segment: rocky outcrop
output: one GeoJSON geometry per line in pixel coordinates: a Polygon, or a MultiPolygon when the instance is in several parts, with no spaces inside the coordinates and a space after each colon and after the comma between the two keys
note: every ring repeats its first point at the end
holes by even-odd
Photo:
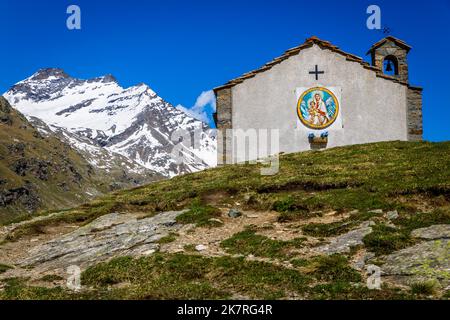
{"type": "MultiPolygon", "coordinates": [[[[442,239],[450,239],[450,225],[444,224],[440,225],[434,225],[426,228],[422,228],[414,230],[411,234],[413,237],[431,240],[442,239]]],[[[449,250],[450,252],[450,247],[449,250]]]]}
{"type": "Polygon", "coordinates": [[[43,270],[65,268],[71,265],[88,266],[115,256],[135,256],[152,254],[158,247],[158,240],[172,232],[178,230],[180,225],[176,224],[175,218],[185,211],[171,211],[158,214],[152,217],[140,219],[136,215],[130,214],[113,213],[102,216],[91,223],[63,236],[33,248],[29,253],[28,257],[20,263],[22,267],[35,266],[43,270]]]}
{"type": "Polygon", "coordinates": [[[320,253],[324,253],[329,255],[337,253],[343,253],[350,252],[351,248],[359,245],[363,245],[363,238],[367,235],[372,232],[371,226],[375,222],[370,221],[362,223],[359,228],[350,231],[333,239],[332,239],[330,243],[316,248],[316,251],[320,253]]]}
{"type": "Polygon", "coordinates": [[[0,191],[0,207],[3,207],[11,205],[15,203],[19,203],[28,211],[33,211],[37,209],[41,204],[41,200],[37,192],[31,183],[26,183],[24,186],[16,188],[3,190],[0,191]]]}
{"type": "Polygon", "coordinates": [[[430,280],[437,281],[444,287],[450,285],[450,225],[446,224],[442,224],[413,230],[410,236],[420,239],[427,239],[415,245],[393,253],[384,258],[385,262],[381,267],[382,275],[391,278],[396,282],[409,285],[415,282],[430,280]]]}
{"type": "Polygon", "coordinates": [[[426,241],[393,253],[389,255],[385,258],[385,262],[381,267],[382,275],[393,277],[395,281],[406,284],[410,284],[416,281],[431,280],[438,280],[444,287],[450,285],[450,240],[446,239],[440,239],[438,240],[426,241]]]}

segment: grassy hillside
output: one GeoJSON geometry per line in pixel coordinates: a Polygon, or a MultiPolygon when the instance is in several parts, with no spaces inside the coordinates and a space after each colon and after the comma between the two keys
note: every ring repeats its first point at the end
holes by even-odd
{"type": "Polygon", "coordinates": [[[290,221],[310,216],[313,212],[323,210],[335,210],[342,213],[347,210],[396,209],[411,213],[416,212],[420,207],[447,201],[450,193],[450,142],[439,143],[417,142],[384,142],[371,144],[337,148],[318,152],[313,151],[281,156],[279,173],[272,176],[261,176],[259,165],[237,165],[220,167],[177,177],[145,186],[113,193],[64,214],[59,218],[69,220],[73,218],[89,221],[100,215],[117,211],[126,212],[146,212],[150,215],[163,211],[186,208],[194,204],[221,206],[238,203],[243,208],[258,210],[274,210],[280,213],[279,221],[290,221]]]}
{"type": "Polygon", "coordinates": [[[0,96],[0,223],[16,219],[39,210],[67,207],[79,204],[108,190],[96,178],[93,168],[77,153],[67,145],[52,137],[46,138],[40,135],[38,131],[32,127],[24,116],[12,108],[4,98],[0,96]]]}
{"type": "MultiPolygon", "coordinates": [[[[244,212],[257,212],[263,215],[275,214],[276,222],[267,225],[249,224],[221,241],[220,246],[225,255],[220,257],[201,255],[187,241],[182,254],[162,250],[153,256],[136,259],[122,257],[91,267],[83,272],[82,283],[92,289],[74,295],[60,288],[47,289],[45,293],[18,280],[11,280],[2,298],[17,298],[18,293],[27,298],[214,298],[247,297],[256,298],[381,299],[427,298],[434,290],[430,283],[414,283],[407,289],[387,284],[380,290],[369,290],[363,285],[365,275],[351,267],[350,263],[361,252],[372,252],[375,257],[372,263],[382,263],[387,255],[420,242],[410,234],[413,230],[438,224],[450,224],[450,142],[439,143],[417,142],[385,142],[284,155],[281,156],[279,173],[272,176],[260,176],[261,165],[237,165],[220,167],[110,194],[85,205],[20,226],[8,234],[7,241],[19,241],[43,232],[43,226],[77,223],[85,224],[102,215],[114,212],[137,212],[149,216],[168,210],[191,209],[177,218],[178,222],[197,224],[190,234],[224,232],[226,225],[237,221],[225,216],[231,207],[244,212]],[[348,253],[329,255],[308,255],[302,254],[369,221],[373,224],[373,232],[363,238],[364,246],[353,248],[348,253]],[[390,222],[385,216],[385,212],[394,210],[398,211],[398,216],[390,222]],[[289,238],[277,238],[279,234],[290,234],[289,238]],[[279,229],[281,233],[271,233],[271,229],[279,229]],[[218,217],[226,223],[217,223],[218,217]]],[[[178,241],[182,244],[190,238],[172,234],[161,241],[162,248],[178,241]]],[[[439,297],[450,296],[449,292],[441,292],[439,297]]]]}

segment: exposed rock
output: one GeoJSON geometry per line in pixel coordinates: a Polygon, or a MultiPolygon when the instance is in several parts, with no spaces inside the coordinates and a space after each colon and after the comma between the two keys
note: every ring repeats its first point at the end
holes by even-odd
{"type": "Polygon", "coordinates": [[[228,213],[228,216],[232,218],[236,218],[242,216],[242,214],[239,210],[235,209],[230,209],[228,213]]]}
{"type": "Polygon", "coordinates": [[[397,219],[399,215],[398,214],[397,210],[393,210],[395,211],[388,211],[386,214],[386,218],[390,220],[392,220],[397,219]]]}
{"type": "Polygon", "coordinates": [[[383,210],[381,209],[373,209],[375,210],[370,210],[369,213],[382,214],[383,212],[383,210]]]}
{"type": "Polygon", "coordinates": [[[223,224],[224,222],[222,220],[215,218],[212,218],[208,219],[208,221],[213,222],[220,223],[218,224],[223,224]]]}
{"type": "Polygon", "coordinates": [[[393,276],[398,281],[407,284],[419,280],[431,279],[438,280],[441,284],[446,285],[450,284],[450,240],[444,239],[423,242],[396,252],[386,256],[384,265],[381,267],[383,276],[393,276]]]}
{"type": "Polygon", "coordinates": [[[19,204],[23,206],[27,211],[34,211],[39,207],[41,200],[34,186],[29,183],[24,184],[26,185],[17,188],[9,189],[0,191],[0,207],[5,207],[11,205],[19,204]]]}
{"type": "Polygon", "coordinates": [[[76,230],[32,249],[27,258],[20,262],[20,266],[38,266],[44,270],[63,268],[71,265],[86,266],[115,256],[126,255],[136,256],[141,255],[147,255],[158,248],[157,241],[171,232],[178,230],[180,225],[171,223],[184,211],[170,211],[139,220],[135,215],[115,213],[102,216],[91,223],[76,230]]]}
{"type": "Polygon", "coordinates": [[[352,267],[358,270],[363,270],[365,267],[368,260],[372,259],[375,255],[374,253],[370,252],[366,252],[360,256],[352,263],[352,267]]]}
{"type": "Polygon", "coordinates": [[[206,250],[208,247],[204,245],[200,244],[201,245],[198,245],[195,247],[196,251],[200,251],[198,252],[206,250]]]}
{"type": "MultiPolygon", "coordinates": [[[[440,225],[434,225],[426,228],[422,228],[414,230],[411,234],[413,237],[432,240],[439,239],[450,239],[450,225],[448,224],[444,224],[440,225]]],[[[450,247],[449,250],[450,252],[450,247]]]]}
{"type": "Polygon", "coordinates": [[[332,239],[330,243],[316,248],[315,250],[321,253],[324,253],[329,255],[339,253],[349,252],[351,248],[363,244],[362,239],[368,234],[372,232],[372,228],[370,226],[374,224],[372,221],[362,223],[359,228],[350,231],[333,239],[332,239]]]}
{"type": "Polygon", "coordinates": [[[15,143],[8,145],[8,149],[9,153],[13,155],[18,156],[24,157],[25,155],[25,147],[26,147],[25,143],[21,142],[17,142],[19,143],[15,143]]]}

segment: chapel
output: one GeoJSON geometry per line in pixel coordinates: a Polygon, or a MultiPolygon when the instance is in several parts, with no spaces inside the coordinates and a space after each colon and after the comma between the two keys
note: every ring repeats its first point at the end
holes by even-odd
{"type": "Polygon", "coordinates": [[[371,63],[366,62],[360,57],[344,51],[327,41],[312,36],[302,44],[287,51],[258,69],[244,74],[214,89],[216,100],[216,111],[214,118],[218,133],[218,164],[233,163],[264,156],[263,152],[258,151],[265,143],[265,138],[270,145],[274,140],[266,136],[275,135],[277,140],[277,152],[287,153],[340,146],[393,140],[414,141],[422,139],[422,88],[409,84],[407,56],[411,49],[407,43],[391,35],[372,45],[367,53],[371,58],[371,63]],[[244,144],[235,142],[243,136],[247,138],[244,144]],[[250,141],[256,136],[258,141],[250,141]]]}

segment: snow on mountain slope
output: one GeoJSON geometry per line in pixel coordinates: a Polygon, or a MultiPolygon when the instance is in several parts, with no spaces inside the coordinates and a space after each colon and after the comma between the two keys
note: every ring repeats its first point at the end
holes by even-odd
{"type": "Polygon", "coordinates": [[[142,84],[123,89],[111,75],[86,80],[73,78],[60,69],[49,68],[40,70],[28,78],[14,85],[4,96],[11,104],[30,119],[33,117],[44,121],[52,131],[57,132],[76,148],[88,153],[91,148],[91,163],[95,164],[96,155],[100,148],[113,154],[119,154],[144,167],[168,176],[201,170],[216,164],[216,141],[215,132],[204,123],[188,115],[165,101],[146,85],[142,84]],[[183,156],[181,160],[174,156],[175,152],[183,156]]]}

